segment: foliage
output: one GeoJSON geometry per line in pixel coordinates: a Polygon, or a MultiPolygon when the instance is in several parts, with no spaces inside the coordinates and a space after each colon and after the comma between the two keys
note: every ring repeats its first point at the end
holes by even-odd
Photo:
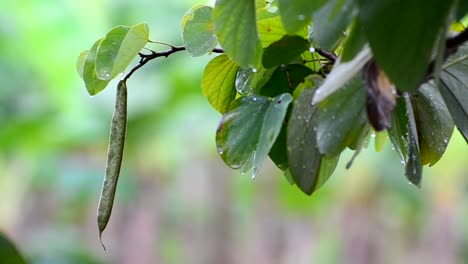
{"type": "MultiPolygon", "coordinates": [[[[310,195],[323,185],[334,171],[342,151],[349,147],[358,154],[365,145],[370,135],[385,130],[406,168],[406,178],[417,187],[421,185],[423,165],[433,165],[442,157],[456,125],[468,143],[468,45],[464,44],[468,37],[468,32],[463,26],[457,32],[451,25],[468,11],[463,1],[430,0],[398,1],[391,0],[373,1],[368,0],[292,1],[217,0],[214,7],[198,5],[189,10],[182,22],[183,47],[169,46],[169,50],[161,52],[141,50],[150,42],[147,24],[139,24],[132,27],[118,26],[80,55],[77,62],[77,68],[91,96],[101,91],[139,55],[140,61],[118,84],[124,86],[133,73],[151,60],[185,50],[193,57],[213,53],[224,53],[212,59],[207,65],[202,78],[202,90],[211,105],[223,115],[216,133],[216,141],[219,154],[228,166],[250,172],[255,176],[267,154],[303,192],[310,195]]],[[[102,195],[100,204],[106,204],[106,224],[112,207],[112,201],[102,203],[108,195],[102,195]]],[[[102,193],[114,192],[115,185],[110,187],[105,184],[102,193]]],[[[111,146],[124,138],[124,134],[116,140],[111,134],[111,146]]]]}

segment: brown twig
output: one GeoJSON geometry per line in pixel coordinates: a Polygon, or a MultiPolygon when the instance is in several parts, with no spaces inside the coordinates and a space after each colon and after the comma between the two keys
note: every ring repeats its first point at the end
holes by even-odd
{"type": "MultiPolygon", "coordinates": [[[[130,70],[130,71],[125,77],[123,80],[125,82],[139,69],[147,63],[152,60],[161,57],[166,57],[166,58],[172,54],[175,53],[186,50],[186,47],[182,46],[172,46],[169,50],[158,52],[153,51],[149,54],[144,54],[140,53],[139,56],[140,56],[140,60],[138,64],[130,70]]],[[[216,48],[211,51],[214,53],[224,53],[223,49],[216,48]]]]}

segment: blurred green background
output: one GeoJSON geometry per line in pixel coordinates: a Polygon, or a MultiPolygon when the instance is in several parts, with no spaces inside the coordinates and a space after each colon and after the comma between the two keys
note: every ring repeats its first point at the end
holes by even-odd
{"type": "Polygon", "coordinates": [[[446,154],[437,165],[425,169],[422,190],[411,186],[404,177],[404,169],[389,142],[382,153],[376,153],[372,144],[359,156],[350,170],[343,169],[352,154],[347,151],[330,181],[310,198],[289,184],[271,162],[266,163],[255,180],[230,170],[217,155],[214,140],[217,123],[220,118],[201,94],[200,81],[204,66],[211,57],[191,58],[182,52],[150,63],[129,80],[129,113],[128,136],[121,178],[112,218],[103,238],[108,250],[105,254],[99,244],[96,220],[96,210],[104,171],[110,121],[114,105],[115,82],[97,97],[89,97],[75,70],[75,57],[117,24],[132,25],[143,21],[149,24],[153,40],[181,45],[180,22],[185,12],[200,0],[169,1],[155,0],[20,0],[1,0],[0,7],[0,230],[12,238],[31,264],[75,263],[468,263],[468,171],[468,148],[461,136],[455,131],[446,154]]]}

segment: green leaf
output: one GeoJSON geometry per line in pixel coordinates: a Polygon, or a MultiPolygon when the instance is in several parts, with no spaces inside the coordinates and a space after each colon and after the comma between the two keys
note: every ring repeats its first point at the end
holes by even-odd
{"type": "Polygon", "coordinates": [[[24,264],[26,263],[24,259],[19,252],[16,247],[4,234],[0,233],[0,259],[2,263],[15,264],[24,264]]]}
{"type": "Polygon", "coordinates": [[[295,61],[299,58],[302,53],[309,49],[310,45],[308,41],[301,37],[296,35],[292,36],[286,35],[279,40],[271,44],[265,49],[263,54],[262,63],[265,68],[271,68],[278,65],[291,63],[295,61]]]}
{"type": "Polygon", "coordinates": [[[106,35],[99,48],[96,57],[96,70],[98,78],[102,80],[110,80],[114,78],[119,74],[124,71],[127,67],[143,48],[147,44],[149,36],[149,31],[147,23],[141,23],[132,27],[126,26],[118,26],[114,28],[106,35]]]}
{"type": "Polygon", "coordinates": [[[289,93],[293,94],[295,89],[308,75],[312,74],[312,70],[304,65],[298,64],[291,64],[289,65],[283,65],[277,68],[273,73],[271,77],[265,85],[260,89],[259,94],[270,97],[274,97],[283,93],[289,93]]]}
{"type": "Polygon", "coordinates": [[[468,142],[468,79],[467,75],[468,69],[468,45],[464,45],[459,48],[459,50],[454,56],[450,57],[446,65],[445,64],[441,73],[440,88],[440,92],[457,127],[467,142],[468,142]]]}
{"type": "Polygon", "coordinates": [[[76,66],[76,68],[77,72],[82,79],[83,79],[83,75],[84,67],[86,61],[87,55],[88,57],[89,50],[84,50],[86,51],[81,52],[77,59],[76,66]]]}
{"type": "Polygon", "coordinates": [[[182,22],[182,33],[184,44],[188,53],[194,57],[203,55],[211,51],[215,48],[217,41],[216,36],[214,32],[214,24],[212,20],[212,12],[213,8],[208,6],[202,5],[196,5],[189,10],[184,16],[182,22]]]}
{"type": "Polygon", "coordinates": [[[283,171],[285,171],[288,169],[289,165],[287,154],[287,125],[285,124],[284,123],[279,134],[269,153],[269,155],[270,159],[274,162],[277,167],[283,171]]]}
{"type": "Polygon", "coordinates": [[[407,152],[407,140],[406,136],[408,132],[408,119],[406,113],[406,108],[405,104],[404,99],[400,97],[397,100],[397,104],[395,109],[392,115],[390,127],[387,130],[389,138],[393,145],[395,150],[397,153],[402,163],[406,163],[407,152]]]}
{"type": "Polygon", "coordinates": [[[292,102],[293,98],[290,94],[286,93],[274,98],[270,105],[264,118],[257,147],[254,154],[253,159],[253,175],[256,175],[264,160],[267,156],[272,148],[279,135],[282,128],[286,113],[288,109],[289,104],[292,102]]]}
{"type": "Polygon", "coordinates": [[[249,68],[247,69],[240,69],[238,70],[235,83],[237,92],[242,95],[248,95],[252,94],[256,91],[259,91],[270,79],[276,68],[266,69],[261,65],[256,69],[249,68]]]}
{"type": "Polygon", "coordinates": [[[216,57],[208,63],[204,71],[201,84],[203,94],[214,108],[221,113],[225,113],[229,108],[231,102],[235,100],[236,95],[235,82],[238,66],[224,54],[216,57]]]}
{"type": "Polygon", "coordinates": [[[441,27],[444,23],[453,0],[414,0],[410,1],[402,0],[382,0],[378,1],[370,0],[359,0],[360,8],[359,17],[373,52],[375,58],[378,64],[395,84],[399,90],[406,91],[411,91],[418,88],[425,75],[431,56],[430,56],[433,46],[441,27]]]}
{"type": "Polygon", "coordinates": [[[364,31],[363,27],[358,19],[357,20],[356,18],[351,27],[349,35],[347,38],[343,48],[343,52],[341,58],[341,62],[346,62],[352,60],[364,46],[367,41],[364,31]]]}
{"type": "Polygon", "coordinates": [[[288,33],[292,34],[297,32],[301,30],[309,24],[312,16],[313,12],[320,8],[322,5],[326,3],[326,0],[312,0],[314,1],[306,0],[279,0],[278,3],[281,16],[284,26],[288,33]]]}
{"type": "Polygon", "coordinates": [[[355,7],[354,0],[331,0],[313,15],[313,39],[322,48],[333,50],[337,42],[343,35],[343,33],[356,15],[357,11],[355,7]]]}
{"type": "Polygon", "coordinates": [[[292,96],[288,94],[284,94],[274,98],[270,98],[262,96],[247,96],[237,99],[232,105],[230,109],[222,118],[218,127],[216,137],[217,148],[219,153],[226,164],[235,170],[249,165],[253,165],[253,176],[255,176],[261,164],[273,145],[280,132],[284,117],[289,104],[292,100],[292,96]]]}
{"type": "Polygon", "coordinates": [[[441,158],[445,151],[454,129],[454,124],[446,105],[437,88],[429,84],[423,84],[420,88],[412,97],[412,101],[418,132],[421,162],[424,165],[428,164],[432,166],[441,158]]]}
{"type": "Polygon", "coordinates": [[[415,119],[413,109],[409,95],[405,93],[404,96],[405,101],[408,120],[408,133],[407,137],[408,145],[408,157],[406,163],[405,174],[409,181],[416,186],[419,187],[421,186],[422,174],[422,166],[420,156],[419,146],[418,141],[418,133],[415,119]]]}
{"type": "Polygon", "coordinates": [[[380,152],[382,151],[384,146],[388,139],[388,133],[384,130],[382,131],[375,131],[375,139],[374,143],[375,150],[376,152],[380,152]]]}
{"type": "Polygon", "coordinates": [[[326,158],[321,154],[317,145],[316,128],[316,106],[311,105],[312,98],[314,95],[315,90],[309,89],[305,89],[295,102],[291,116],[288,124],[287,137],[287,148],[291,174],[298,187],[305,193],[309,195],[321,187],[328,179],[333,172],[338,161],[338,157],[326,158]]]}
{"type": "Polygon", "coordinates": [[[366,94],[361,77],[357,77],[352,80],[341,90],[319,103],[316,115],[317,121],[317,141],[320,152],[328,157],[332,156],[336,156],[348,146],[355,142],[360,135],[363,128],[366,123],[367,118],[366,113],[366,94]]]}
{"type": "Polygon", "coordinates": [[[258,38],[256,23],[255,0],[239,0],[235,1],[229,0],[217,0],[213,12],[213,19],[215,27],[215,31],[220,44],[231,59],[243,68],[256,67],[259,63],[261,52],[261,44],[258,38]]]}
{"type": "Polygon", "coordinates": [[[109,81],[99,79],[97,75],[95,70],[96,62],[96,57],[97,51],[103,40],[103,38],[96,41],[88,53],[86,57],[83,69],[83,73],[82,73],[85,84],[88,92],[91,96],[95,95],[104,89],[108,85],[109,81]]]}

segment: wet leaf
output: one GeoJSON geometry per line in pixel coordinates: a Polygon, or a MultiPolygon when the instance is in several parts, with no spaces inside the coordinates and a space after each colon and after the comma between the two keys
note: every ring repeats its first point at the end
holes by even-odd
{"type": "Polygon", "coordinates": [[[288,124],[287,141],[288,158],[292,177],[299,188],[305,193],[309,195],[321,187],[328,179],[333,172],[338,161],[338,157],[326,158],[321,154],[317,145],[316,126],[316,122],[315,118],[317,107],[311,105],[311,101],[314,94],[315,90],[306,88],[295,102],[291,116],[288,124]]]}
{"type": "Polygon", "coordinates": [[[362,77],[357,77],[352,80],[342,89],[319,103],[316,115],[317,121],[317,142],[321,153],[327,156],[335,156],[340,154],[346,147],[350,145],[359,137],[366,122],[365,99],[365,91],[363,85],[362,77]]]}
{"type": "Polygon", "coordinates": [[[308,0],[279,0],[278,3],[279,9],[284,26],[287,31],[292,34],[303,29],[310,23],[313,12],[319,9],[322,5],[326,3],[326,0],[316,0],[312,1],[308,0]]]}
{"type": "Polygon", "coordinates": [[[406,163],[405,174],[409,181],[416,186],[419,187],[421,186],[422,174],[422,166],[420,157],[420,153],[418,139],[418,132],[414,115],[413,109],[410,98],[408,94],[404,94],[404,97],[406,105],[406,109],[408,120],[408,133],[407,137],[408,145],[408,155],[406,163]]]}
{"type": "Polygon", "coordinates": [[[90,95],[95,95],[104,89],[108,85],[109,81],[105,81],[98,78],[95,70],[96,62],[96,57],[97,51],[102,43],[103,39],[99,39],[101,40],[96,41],[88,53],[85,60],[83,68],[83,78],[87,90],[90,95]]]}
{"type": "Polygon", "coordinates": [[[429,84],[426,84],[421,86],[419,90],[412,96],[412,103],[414,111],[416,123],[418,130],[418,135],[421,161],[422,165],[428,164],[432,166],[441,158],[445,151],[454,129],[454,124],[446,105],[437,88],[429,84]]]}
{"type": "Polygon", "coordinates": [[[342,37],[344,32],[352,20],[357,14],[357,10],[355,7],[354,0],[330,0],[313,15],[313,40],[321,47],[332,51],[336,46],[337,41],[342,37]]]}
{"type": "Polygon", "coordinates": [[[407,148],[407,140],[406,136],[408,132],[408,119],[406,113],[406,108],[405,103],[403,98],[397,98],[397,104],[395,110],[392,115],[391,120],[391,125],[387,130],[389,138],[391,141],[402,163],[406,163],[407,153],[408,153],[407,148]]]}
{"type": "Polygon", "coordinates": [[[341,62],[346,62],[352,60],[365,45],[367,41],[364,30],[361,23],[360,23],[359,19],[355,19],[351,27],[349,35],[346,39],[346,42],[344,43],[343,52],[341,58],[341,62]]]}
{"type": "Polygon", "coordinates": [[[265,68],[271,68],[278,65],[291,63],[295,61],[299,58],[302,53],[309,49],[309,42],[303,38],[299,36],[295,35],[292,36],[286,35],[279,40],[270,44],[268,47],[266,47],[263,54],[262,63],[265,68]]]}
{"type": "Polygon", "coordinates": [[[255,0],[239,0],[235,1],[227,0],[217,0],[213,12],[213,19],[215,27],[215,31],[220,44],[228,56],[237,64],[243,68],[255,67],[260,63],[262,49],[257,30],[256,23],[256,19],[255,0]]]}
{"type": "Polygon", "coordinates": [[[373,53],[378,64],[400,91],[412,91],[418,88],[426,73],[427,68],[431,58],[431,52],[441,26],[444,24],[447,15],[452,4],[453,0],[414,0],[410,1],[402,0],[359,0],[359,19],[362,24],[373,53]]]}
{"type": "Polygon", "coordinates": [[[221,113],[225,113],[229,108],[230,104],[235,100],[236,94],[235,82],[238,66],[224,54],[216,57],[208,63],[204,71],[201,84],[203,94],[214,108],[221,113]]]}
{"type": "Polygon", "coordinates": [[[313,73],[311,69],[303,65],[299,64],[291,64],[289,65],[283,65],[279,67],[275,70],[266,84],[262,87],[258,93],[262,95],[270,97],[274,97],[283,93],[289,93],[293,94],[296,87],[308,76],[313,73]]]}
{"type": "Polygon", "coordinates": [[[113,28],[105,37],[100,46],[96,55],[96,72],[99,79],[104,80],[110,80],[114,78],[119,74],[123,72],[132,61],[145,46],[149,40],[149,29],[147,23],[141,23],[131,27],[127,26],[118,26],[113,28]]]}
{"type": "Polygon", "coordinates": [[[237,73],[235,84],[237,92],[242,95],[249,95],[253,94],[257,92],[268,82],[276,68],[266,69],[262,66],[255,69],[250,68],[244,69],[239,69],[237,73]]]}
{"type": "Polygon", "coordinates": [[[217,39],[214,30],[214,25],[212,19],[212,9],[214,8],[204,5],[196,5],[187,12],[184,16],[182,22],[182,33],[184,44],[186,48],[188,53],[192,56],[201,56],[211,51],[215,47],[217,43],[217,39]]]}
{"type": "Polygon", "coordinates": [[[270,98],[263,96],[247,96],[237,99],[232,105],[230,109],[222,118],[218,127],[216,137],[217,148],[219,153],[226,164],[235,170],[244,167],[245,172],[252,168],[253,177],[257,173],[263,161],[270,151],[280,132],[288,106],[292,100],[292,96],[288,94],[283,94],[274,98],[270,98]]]}

